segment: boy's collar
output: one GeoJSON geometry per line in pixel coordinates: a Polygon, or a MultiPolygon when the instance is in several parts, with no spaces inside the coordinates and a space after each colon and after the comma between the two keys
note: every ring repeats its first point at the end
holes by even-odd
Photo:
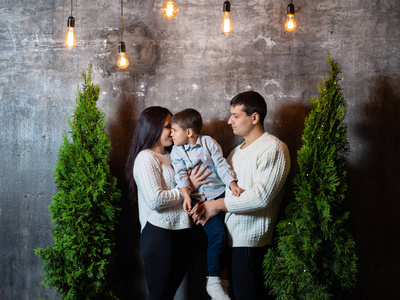
{"type": "Polygon", "coordinates": [[[198,146],[202,146],[201,139],[201,135],[199,135],[197,139],[195,144],[194,145],[190,144],[187,144],[183,145],[184,150],[187,151],[194,148],[198,146]]]}

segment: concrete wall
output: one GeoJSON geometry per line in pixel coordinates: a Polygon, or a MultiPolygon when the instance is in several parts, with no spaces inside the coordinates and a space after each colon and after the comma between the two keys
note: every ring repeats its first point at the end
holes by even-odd
{"type": "MultiPolygon", "coordinates": [[[[55,293],[39,285],[43,275],[40,262],[33,252],[34,247],[47,247],[51,242],[48,207],[55,192],[53,172],[63,131],[68,129],[65,117],[73,111],[78,86],[82,83],[81,73],[91,62],[94,66],[94,81],[102,87],[99,105],[108,116],[107,129],[112,142],[111,167],[124,193],[126,188],[122,170],[133,130],[140,112],[147,106],[156,105],[166,106],[175,112],[188,107],[196,108],[203,114],[206,133],[214,136],[221,144],[226,155],[239,140],[234,137],[226,123],[229,112],[229,101],[236,93],[251,89],[258,91],[267,99],[269,111],[265,124],[267,130],[284,140],[290,148],[294,169],[305,117],[309,111],[309,99],[318,93],[316,84],[320,75],[324,76],[329,71],[324,60],[328,51],[343,68],[341,85],[348,102],[348,125],[351,153],[348,158],[349,178],[349,208],[352,212],[351,227],[357,245],[359,275],[357,287],[349,299],[393,299],[399,295],[399,213],[400,145],[399,139],[400,95],[400,4],[398,0],[363,1],[331,0],[294,0],[298,29],[292,33],[286,33],[283,27],[288,0],[272,1],[231,1],[234,32],[226,37],[219,32],[223,0],[176,0],[180,8],[179,17],[169,22],[158,13],[163,0],[124,0],[124,39],[131,64],[125,71],[116,67],[121,22],[119,1],[90,0],[73,2],[73,14],[76,20],[77,48],[70,50],[63,46],[67,19],[70,14],[70,2],[57,0],[1,0],[0,5],[0,139],[0,299],[56,299],[55,293]]],[[[138,232],[137,211],[124,202],[119,236],[119,254],[121,291],[126,299],[145,299],[146,291],[142,264],[138,250],[138,232]]],[[[193,289],[188,299],[207,299],[199,288],[187,283],[193,289]]],[[[179,297],[185,298],[183,289],[179,297]]]]}

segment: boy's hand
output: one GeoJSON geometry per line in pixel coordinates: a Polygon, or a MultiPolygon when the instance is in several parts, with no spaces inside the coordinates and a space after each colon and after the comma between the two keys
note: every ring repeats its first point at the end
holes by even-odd
{"type": "Polygon", "coordinates": [[[232,181],[230,185],[230,189],[231,189],[233,195],[239,197],[245,190],[239,187],[235,181],[232,181]]]}
{"type": "Polygon", "coordinates": [[[189,198],[184,197],[186,198],[184,198],[183,207],[183,209],[188,215],[189,213],[192,209],[190,196],[189,198]]]}

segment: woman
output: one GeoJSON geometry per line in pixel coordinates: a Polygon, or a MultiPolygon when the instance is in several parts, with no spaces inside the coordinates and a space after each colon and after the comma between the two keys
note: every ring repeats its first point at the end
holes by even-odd
{"type": "MultiPolygon", "coordinates": [[[[187,270],[190,259],[190,232],[191,222],[188,215],[182,209],[183,197],[179,189],[175,188],[174,173],[166,149],[172,145],[171,131],[169,121],[172,115],[168,109],[156,106],[144,110],[140,117],[134,133],[126,168],[129,184],[131,199],[138,200],[139,218],[141,225],[141,234],[140,247],[145,265],[145,271],[149,292],[149,300],[164,300],[173,299],[176,292],[187,270]]],[[[202,181],[208,174],[201,175],[201,171],[196,177],[192,179],[196,188],[208,181],[202,181]]]]}

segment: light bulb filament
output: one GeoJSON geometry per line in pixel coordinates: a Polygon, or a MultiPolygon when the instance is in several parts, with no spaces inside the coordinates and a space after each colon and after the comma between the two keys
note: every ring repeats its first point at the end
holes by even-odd
{"type": "Polygon", "coordinates": [[[229,12],[224,12],[224,15],[222,25],[222,32],[223,34],[227,34],[231,33],[233,29],[232,22],[232,21],[229,15],[229,12]]]}
{"type": "Polygon", "coordinates": [[[126,56],[121,56],[120,63],[121,66],[123,67],[127,65],[128,63],[126,58],[124,57],[126,56]]]}
{"type": "Polygon", "coordinates": [[[294,24],[293,20],[289,20],[291,21],[288,21],[287,26],[289,29],[293,29],[294,28],[294,24]]]}
{"type": "Polygon", "coordinates": [[[70,49],[76,46],[76,38],[74,32],[74,27],[68,27],[68,30],[66,35],[65,42],[66,47],[70,49]]]}
{"type": "Polygon", "coordinates": [[[173,15],[173,7],[172,3],[168,3],[167,6],[166,14],[169,18],[170,17],[173,15]]]}
{"type": "Polygon", "coordinates": [[[230,31],[230,21],[229,17],[225,18],[224,19],[224,32],[226,33],[230,31]]]}

